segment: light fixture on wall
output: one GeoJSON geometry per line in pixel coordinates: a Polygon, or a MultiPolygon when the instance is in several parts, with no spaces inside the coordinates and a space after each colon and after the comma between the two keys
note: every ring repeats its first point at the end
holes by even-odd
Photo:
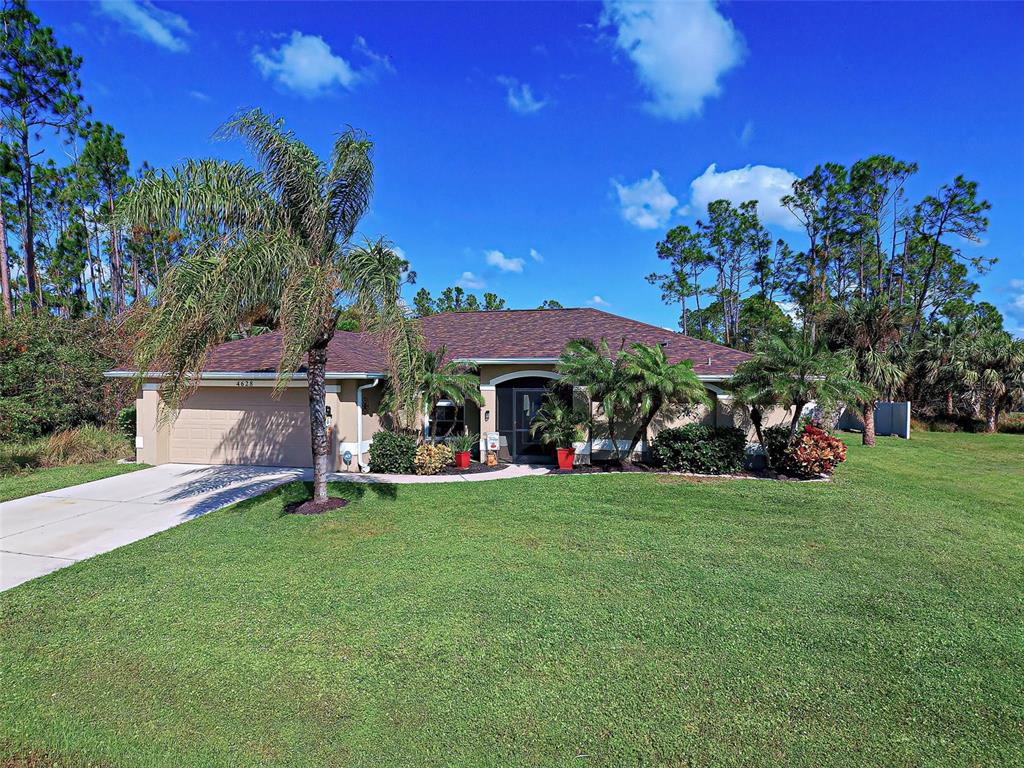
{"type": "Polygon", "coordinates": [[[488,409],[484,411],[484,420],[485,422],[489,422],[491,418],[491,413],[489,409],[488,409]]]}

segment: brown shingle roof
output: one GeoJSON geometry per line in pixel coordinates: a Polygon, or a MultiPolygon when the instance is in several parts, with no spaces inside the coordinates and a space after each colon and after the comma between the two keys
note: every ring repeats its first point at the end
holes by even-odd
{"type": "MultiPolygon", "coordinates": [[[[449,358],[475,360],[557,358],[568,341],[578,338],[607,339],[613,349],[624,343],[664,344],[668,358],[674,362],[685,359],[692,360],[698,375],[730,375],[737,365],[751,356],[745,353],[651,325],[591,308],[553,310],[508,310],[489,312],[445,313],[422,319],[423,334],[428,347],[434,349],[445,344],[449,358]]],[[[212,352],[206,371],[226,372],[273,372],[280,357],[280,333],[269,334],[225,343],[212,352]]],[[[328,372],[377,373],[386,370],[386,357],[374,340],[369,335],[339,331],[331,342],[328,352],[328,372]]]]}

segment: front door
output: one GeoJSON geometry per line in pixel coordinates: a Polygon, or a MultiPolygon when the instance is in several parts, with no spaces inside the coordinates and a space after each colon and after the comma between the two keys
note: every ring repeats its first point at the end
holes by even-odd
{"type": "Polygon", "coordinates": [[[538,461],[550,461],[550,454],[540,442],[539,438],[535,438],[529,431],[534,418],[541,407],[547,390],[543,388],[513,388],[514,429],[513,434],[513,444],[510,451],[515,461],[521,462],[538,461]]]}

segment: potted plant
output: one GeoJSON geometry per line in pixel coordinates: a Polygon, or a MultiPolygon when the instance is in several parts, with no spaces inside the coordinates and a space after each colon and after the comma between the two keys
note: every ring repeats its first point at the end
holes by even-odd
{"type": "Polygon", "coordinates": [[[543,445],[555,445],[559,470],[571,470],[574,464],[575,454],[574,443],[582,438],[583,427],[587,419],[587,415],[556,398],[549,397],[538,411],[531,424],[531,434],[537,438],[538,434],[543,445]]]}
{"type": "Polygon", "coordinates": [[[474,434],[465,434],[452,437],[446,440],[454,452],[456,469],[468,469],[470,465],[471,453],[472,449],[479,442],[479,436],[474,434]]]}

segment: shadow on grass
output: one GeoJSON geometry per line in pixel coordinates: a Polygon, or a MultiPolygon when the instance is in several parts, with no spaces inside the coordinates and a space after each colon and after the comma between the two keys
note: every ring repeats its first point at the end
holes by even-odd
{"type": "MultiPolygon", "coordinates": [[[[392,502],[398,499],[398,486],[394,484],[351,482],[330,482],[328,486],[328,494],[332,497],[343,498],[351,502],[360,500],[369,492],[381,499],[392,502]]],[[[313,484],[308,481],[288,483],[256,498],[238,504],[233,508],[241,511],[254,503],[276,497],[281,497],[283,503],[278,518],[289,515],[285,510],[289,504],[312,498],[313,484]]]]}

